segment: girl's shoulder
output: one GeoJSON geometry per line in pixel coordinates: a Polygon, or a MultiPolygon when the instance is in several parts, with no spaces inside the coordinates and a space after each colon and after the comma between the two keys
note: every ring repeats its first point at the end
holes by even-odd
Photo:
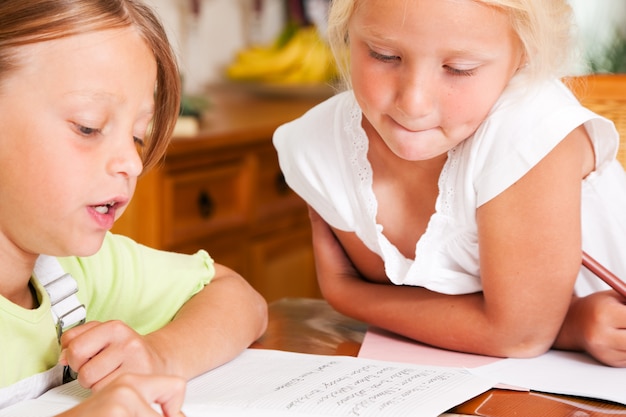
{"type": "Polygon", "coordinates": [[[477,193],[477,204],[481,205],[497,195],[524,175],[542,159],[575,128],[586,123],[607,123],[601,117],[582,106],[568,88],[557,79],[529,85],[514,84],[504,92],[486,119],[477,130],[474,135],[462,148],[463,157],[468,160],[471,167],[471,180],[477,193]]]}
{"type": "Polygon", "coordinates": [[[347,173],[342,170],[349,169],[344,166],[354,152],[355,146],[363,145],[364,138],[361,126],[361,111],[351,91],[347,91],[338,94],[317,105],[298,118],[280,126],[273,134],[273,144],[277,152],[281,168],[286,176],[290,176],[297,172],[308,177],[305,172],[317,172],[314,176],[328,177],[331,171],[340,170],[334,174],[343,176],[347,173]]]}
{"type": "Polygon", "coordinates": [[[316,106],[299,118],[281,126],[274,132],[273,143],[276,149],[281,170],[288,185],[321,215],[328,222],[335,227],[347,231],[354,216],[352,210],[354,202],[360,198],[358,194],[362,186],[362,169],[367,169],[367,161],[365,155],[367,148],[367,139],[361,127],[361,112],[351,91],[347,91],[336,95],[316,106]]]}
{"type": "Polygon", "coordinates": [[[345,126],[355,119],[360,123],[361,114],[355,99],[351,91],[344,91],[333,96],[315,106],[298,118],[282,125],[275,131],[273,139],[274,146],[280,151],[282,147],[294,144],[300,147],[309,144],[318,147],[336,140],[337,136],[343,136],[342,132],[345,126]]]}

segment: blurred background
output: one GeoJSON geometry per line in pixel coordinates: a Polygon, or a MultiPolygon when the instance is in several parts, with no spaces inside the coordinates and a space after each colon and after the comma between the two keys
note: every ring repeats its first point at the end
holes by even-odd
{"type": "MultiPolygon", "coordinates": [[[[288,9],[298,2],[311,11],[310,15],[315,15],[325,8],[326,0],[147,0],[160,14],[177,49],[185,79],[185,91],[192,94],[200,93],[207,84],[221,81],[224,76],[224,68],[233,61],[238,51],[254,44],[267,44],[273,42],[280,34],[289,20],[288,9]]],[[[626,54],[626,0],[569,0],[575,11],[581,37],[581,46],[584,59],[577,70],[581,73],[590,71],[603,72],[615,72],[615,62],[621,59],[622,73],[626,54]]]]}
{"type": "MultiPolygon", "coordinates": [[[[218,262],[240,272],[269,302],[287,297],[321,298],[316,278],[307,206],[285,183],[272,142],[272,134],[278,126],[296,118],[333,93],[333,63],[324,36],[328,0],[147,0],[162,17],[179,57],[184,86],[183,111],[176,126],[172,143],[162,164],[140,178],[135,196],[123,217],[116,222],[114,232],[127,235],[139,242],[156,248],[188,253],[205,248],[218,262]]],[[[578,74],[593,72],[625,72],[626,0],[570,0],[574,7],[581,36],[581,50],[578,74]]],[[[601,98],[593,108],[626,129],[626,108],[623,104],[626,76],[603,77],[601,98]]],[[[623,157],[626,162],[626,146],[622,144],[623,157]]]]}

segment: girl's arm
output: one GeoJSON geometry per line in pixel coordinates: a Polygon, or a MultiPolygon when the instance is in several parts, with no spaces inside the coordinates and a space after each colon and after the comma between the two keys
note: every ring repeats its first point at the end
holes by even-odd
{"type": "Polygon", "coordinates": [[[358,259],[358,265],[367,264],[362,257],[376,257],[363,246],[359,247],[353,234],[336,231],[337,239],[322,220],[312,214],[313,236],[320,286],[324,295],[333,306],[345,314],[423,342],[448,349],[496,356],[513,357],[533,356],[544,352],[553,345],[569,308],[574,284],[581,261],[580,198],[582,177],[590,170],[588,154],[590,147],[586,133],[582,127],[575,130],[526,175],[502,194],[477,210],[482,293],[454,296],[435,293],[422,288],[379,284],[364,280],[348,259],[358,259]]]}
{"type": "Polygon", "coordinates": [[[267,304],[261,295],[253,289],[247,281],[238,274],[225,266],[215,264],[216,275],[208,285],[185,304],[171,323],[159,330],[147,336],[148,341],[159,349],[159,356],[166,361],[165,368],[169,373],[190,378],[222,364],[232,359],[262,335],[267,325],[267,304]]]}
{"type": "Polygon", "coordinates": [[[189,379],[224,363],[232,359],[264,333],[267,323],[267,303],[240,275],[225,267],[215,263],[215,275],[209,284],[184,304],[172,321],[160,329],[142,336],[121,321],[89,322],[63,333],[60,363],[68,365],[78,373],[78,379],[82,386],[99,391],[120,375],[130,373],[174,375],[189,379]]]}

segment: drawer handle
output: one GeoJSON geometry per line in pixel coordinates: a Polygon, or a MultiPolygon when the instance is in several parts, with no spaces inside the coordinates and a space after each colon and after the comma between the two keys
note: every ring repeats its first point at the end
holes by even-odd
{"type": "Polygon", "coordinates": [[[206,219],[212,215],[214,211],[215,207],[213,200],[208,192],[203,190],[199,193],[197,201],[199,213],[201,217],[206,219]]]}
{"type": "Polygon", "coordinates": [[[280,170],[276,175],[275,180],[275,184],[276,190],[279,195],[286,195],[289,193],[290,189],[286,182],[285,178],[282,172],[280,170]]]}

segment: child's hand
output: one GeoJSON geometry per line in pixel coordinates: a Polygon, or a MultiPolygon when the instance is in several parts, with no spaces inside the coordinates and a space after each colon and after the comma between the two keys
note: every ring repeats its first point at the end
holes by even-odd
{"type": "Polygon", "coordinates": [[[108,417],[112,416],[123,417],[161,416],[152,406],[154,404],[160,407],[164,417],[184,417],[181,408],[184,399],[185,385],[184,379],[173,377],[126,374],[115,379],[101,390],[70,410],[57,417],[108,417]]]}
{"type": "Polygon", "coordinates": [[[626,367],[626,300],[612,290],[592,294],[586,297],[577,300],[577,314],[581,343],[586,351],[599,361],[611,366],[620,367],[626,367]]]}
{"type": "Polygon", "coordinates": [[[84,387],[97,391],[101,389],[115,378],[125,373],[148,374],[160,374],[165,372],[164,362],[143,336],[140,335],[121,321],[97,322],[93,321],[73,328],[64,333],[61,339],[61,346],[62,350],[59,363],[70,366],[78,375],[79,383],[84,387]]]}

